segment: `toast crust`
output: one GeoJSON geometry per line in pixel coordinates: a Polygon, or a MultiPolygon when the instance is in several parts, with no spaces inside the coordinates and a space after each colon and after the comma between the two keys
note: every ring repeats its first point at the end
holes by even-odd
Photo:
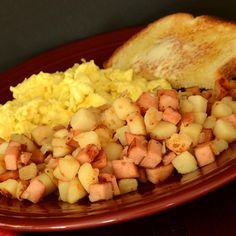
{"type": "Polygon", "coordinates": [[[162,18],[150,24],[123,44],[120,48],[116,49],[112,55],[104,65],[104,67],[112,67],[122,69],[133,68],[135,72],[144,76],[148,79],[158,78],[167,79],[174,88],[180,88],[196,86],[209,89],[213,89],[217,79],[224,78],[231,79],[236,77],[236,23],[211,16],[204,15],[196,17],[190,14],[184,13],[177,13],[162,18]]]}

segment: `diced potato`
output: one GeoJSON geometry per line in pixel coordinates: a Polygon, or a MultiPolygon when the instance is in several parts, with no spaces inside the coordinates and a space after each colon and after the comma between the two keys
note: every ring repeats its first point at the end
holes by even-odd
{"type": "Polygon", "coordinates": [[[58,182],[59,196],[60,200],[67,202],[72,204],[85,197],[87,194],[85,190],[81,184],[78,178],[76,178],[69,181],[60,181],[58,182]]]}
{"type": "Polygon", "coordinates": [[[211,115],[216,117],[217,118],[221,118],[225,116],[231,115],[232,114],[232,110],[230,106],[225,103],[220,101],[216,101],[213,105],[212,107],[211,114],[211,115]]]}
{"type": "Polygon", "coordinates": [[[67,202],[68,191],[70,184],[70,182],[68,181],[63,181],[59,180],[58,182],[59,198],[61,201],[67,202]]]}
{"type": "Polygon", "coordinates": [[[172,151],[176,153],[180,153],[188,150],[190,147],[192,143],[192,141],[191,137],[184,133],[180,134],[174,133],[176,134],[172,134],[170,138],[166,140],[166,146],[172,151]]]}
{"type": "Polygon", "coordinates": [[[127,179],[120,179],[118,182],[118,184],[120,191],[121,194],[130,193],[128,192],[136,191],[138,187],[138,183],[137,179],[131,178],[127,179]]]}
{"type": "Polygon", "coordinates": [[[231,123],[227,121],[222,119],[218,119],[214,127],[213,132],[216,137],[216,138],[225,140],[226,141],[230,143],[236,140],[236,130],[231,123]]]}
{"type": "Polygon", "coordinates": [[[42,146],[40,147],[40,151],[44,154],[46,154],[48,152],[52,152],[53,151],[53,147],[51,143],[52,142],[43,142],[42,146]]]}
{"type": "Polygon", "coordinates": [[[182,174],[186,174],[191,172],[197,169],[198,169],[197,162],[195,158],[190,152],[186,151],[176,156],[172,162],[173,165],[178,172],[178,173],[182,174]]]}
{"type": "Polygon", "coordinates": [[[16,198],[16,194],[18,183],[16,180],[12,179],[9,179],[0,183],[0,193],[4,196],[11,198],[16,198]]]}
{"type": "Polygon", "coordinates": [[[173,124],[169,122],[165,121],[161,121],[155,126],[156,127],[152,129],[150,133],[151,138],[153,138],[159,140],[167,139],[168,138],[173,134],[177,132],[177,127],[173,124]]]}
{"type": "Polygon", "coordinates": [[[221,99],[221,103],[222,102],[226,104],[230,104],[232,101],[232,97],[230,96],[225,96],[225,97],[221,99]]]}
{"type": "Polygon", "coordinates": [[[194,146],[198,144],[199,139],[202,128],[202,125],[195,123],[190,123],[189,125],[185,126],[181,126],[180,130],[180,134],[185,134],[189,136],[192,140],[192,145],[194,146]]]}
{"type": "Polygon", "coordinates": [[[0,155],[4,155],[7,149],[9,143],[8,142],[4,142],[0,144],[0,155]]]}
{"type": "Polygon", "coordinates": [[[144,116],[144,122],[147,132],[149,132],[157,125],[159,121],[161,121],[163,113],[163,112],[158,111],[155,107],[150,107],[146,112],[144,116]]]}
{"type": "Polygon", "coordinates": [[[16,198],[21,201],[22,199],[23,201],[22,195],[23,193],[26,189],[28,185],[28,181],[18,181],[18,183],[16,191],[16,198]]]}
{"type": "Polygon", "coordinates": [[[50,177],[51,175],[45,172],[46,173],[42,173],[36,177],[39,180],[44,184],[45,188],[44,196],[48,195],[52,193],[57,189],[57,185],[55,183],[53,179],[53,177],[50,177]]]}
{"type": "Polygon", "coordinates": [[[188,99],[193,105],[193,110],[191,111],[196,112],[204,112],[204,114],[207,110],[207,103],[208,103],[207,99],[206,99],[200,95],[191,95],[193,96],[189,96],[188,99]]]}
{"type": "Polygon", "coordinates": [[[236,101],[233,101],[229,103],[230,106],[232,110],[233,114],[236,114],[236,101]]]}
{"type": "Polygon", "coordinates": [[[34,178],[35,176],[36,178],[37,172],[38,172],[37,167],[35,163],[32,163],[19,169],[19,178],[22,180],[29,180],[34,178]]]}
{"type": "Polygon", "coordinates": [[[70,180],[74,178],[78,171],[80,166],[79,162],[74,158],[70,155],[68,155],[63,158],[60,158],[58,162],[58,166],[62,175],[68,178],[68,180],[70,180]]]}
{"type": "Polygon", "coordinates": [[[96,127],[97,123],[97,120],[95,114],[90,110],[85,108],[81,108],[71,117],[70,124],[73,129],[77,129],[83,131],[88,131],[92,130],[96,127]]]}
{"type": "Polygon", "coordinates": [[[82,185],[87,192],[89,192],[89,186],[92,184],[98,183],[98,180],[99,170],[95,168],[94,169],[90,163],[85,163],[83,164],[82,164],[79,170],[78,175],[80,181],[82,185]]]}
{"type": "Polygon", "coordinates": [[[84,148],[85,147],[89,144],[92,144],[96,145],[100,150],[101,146],[98,134],[94,131],[87,131],[89,132],[85,132],[81,133],[75,137],[75,140],[78,141],[80,148],[84,148]]]}
{"type": "Polygon", "coordinates": [[[108,142],[112,141],[112,138],[113,132],[105,126],[103,127],[99,127],[94,130],[97,134],[100,142],[101,143],[101,147],[104,147],[108,142]]]}
{"type": "Polygon", "coordinates": [[[104,146],[104,150],[107,156],[108,160],[112,161],[113,160],[119,159],[123,150],[123,148],[121,144],[114,142],[110,142],[109,144],[108,142],[106,146],[104,146]]]}
{"type": "Polygon", "coordinates": [[[69,131],[65,128],[63,128],[58,130],[54,133],[53,137],[54,136],[56,138],[62,138],[62,139],[67,137],[69,133],[69,131]]]}
{"type": "Polygon", "coordinates": [[[225,150],[228,149],[228,145],[229,146],[227,142],[225,140],[221,139],[214,139],[212,142],[212,146],[213,152],[216,154],[214,155],[218,155],[225,150]]]}
{"type": "Polygon", "coordinates": [[[180,99],[180,109],[181,113],[184,113],[193,112],[194,108],[193,107],[192,101],[191,103],[188,99],[184,98],[185,99],[180,99]]]}
{"type": "Polygon", "coordinates": [[[70,153],[71,153],[71,149],[66,147],[54,147],[53,150],[53,156],[56,157],[62,157],[70,153]]]}
{"type": "Polygon", "coordinates": [[[207,117],[207,113],[201,112],[195,112],[194,115],[194,123],[200,124],[203,125],[207,117]]]}
{"type": "Polygon", "coordinates": [[[53,175],[58,179],[64,181],[69,181],[73,179],[77,174],[80,166],[79,162],[73,157],[69,155],[68,155],[63,158],[60,158],[58,162],[58,165],[53,172],[53,175]]]}
{"type": "Polygon", "coordinates": [[[61,157],[71,153],[73,149],[72,147],[66,144],[66,138],[54,138],[52,139],[53,155],[55,157],[61,157]]]}
{"type": "Polygon", "coordinates": [[[87,195],[87,193],[81,184],[78,178],[76,178],[70,181],[70,185],[68,191],[67,201],[70,203],[74,203],[83,198],[87,195]]]}
{"type": "Polygon", "coordinates": [[[119,119],[124,120],[126,120],[128,115],[131,113],[140,111],[139,110],[139,107],[130,100],[132,99],[125,97],[122,97],[118,98],[114,101],[112,106],[114,107],[115,112],[119,118],[119,119]]]}
{"type": "Polygon", "coordinates": [[[31,131],[32,136],[35,142],[40,146],[43,144],[44,139],[52,139],[54,133],[53,129],[46,125],[40,125],[42,126],[38,126],[31,131]]]}
{"type": "Polygon", "coordinates": [[[26,145],[26,150],[30,152],[32,152],[37,148],[33,141],[29,138],[26,136],[22,134],[13,134],[10,136],[10,140],[13,141],[18,142],[18,143],[26,145]]]}
{"type": "Polygon", "coordinates": [[[134,134],[142,135],[146,135],[146,130],[143,117],[139,112],[134,112],[127,115],[127,117],[126,122],[127,120],[127,124],[131,133],[134,134]]]}
{"type": "Polygon", "coordinates": [[[125,120],[121,120],[117,115],[113,107],[111,107],[107,109],[102,113],[101,118],[101,122],[105,125],[110,129],[115,130],[125,125],[125,120]]]}
{"type": "Polygon", "coordinates": [[[81,150],[81,148],[79,147],[77,148],[73,151],[71,155],[75,158],[79,153],[81,150]]]}
{"type": "Polygon", "coordinates": [[[53,147],[61,147],[66,146],[66,139],[64,138],[58,138],[54,137],[52,140],[52,142],[51,142],[53,147]]]}
{"type": "Polygon", "coordinates": [[[128,132],[129,134],[130,130],[129,128],[126,124],[125,126],[123,126],[117,129],[115,134],[114,136],[114,140],[119,140],[122,145],[124,146],[128,144],[126,138],[125,133],[128,132]]]}
{"type": "Polygon", "coordinates": [[[227,96],[223,98],[222,98],[221,102],[222,102],[228,105],[232,109],[232,113],[235,114],[236,114],[236,101],[233,101],[232,97],[231,96],[227,96]]]}
{"type": "Polygon", "coordinates": [[[205,120],[203,124],[203,128],[208,128],[213,129],[215,125],[216,121],[216,118],[213,116],[208,116],[205,120]]]}

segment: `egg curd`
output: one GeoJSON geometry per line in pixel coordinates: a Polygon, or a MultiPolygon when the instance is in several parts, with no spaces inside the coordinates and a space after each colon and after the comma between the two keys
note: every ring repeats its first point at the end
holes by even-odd
{"type": "Polygon", "coordinates": [[[143,77],[134,74],[132,69],[124,71],[116,69],[101,69],[92,61],[77,64],[63,72],[47,73],[41,72],[30,77],[14,87],[10,87],[14,99],[0,106],[0,137],[7,140],[12,133],[23,133],[30,136],[30,133],[33,128],[41,124],[46,124],[52,126],[60,124],[67,126],[72,115],[75,112],[81,107],[96,107],[110,103],[121,94],[126,94],[134,101],[145,91],[154,91],[159,88],[171,88],[170,84],[165,80],[161,79],[148,81],[143,77]]]}

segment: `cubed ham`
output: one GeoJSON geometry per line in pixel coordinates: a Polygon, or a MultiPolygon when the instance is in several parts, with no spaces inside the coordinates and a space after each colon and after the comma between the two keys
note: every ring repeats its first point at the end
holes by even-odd
{"type": "Polygon", "coordinates": [[[128,156],[137,166],[147,155],[147,144],[146,140],[141,140],[136,138],[135,137],[129,146],[128,151],[128,156]]]}
{"type": "Polygon", "coordinates": [[[182,116],[181,123],[185,126],[186,126],[191,123],[193,123],[195,118],[193,117],[195,117],[193,112],[185,112],[187,113],[183,113],[182,116]]]}
{"type": "Polygon", "coordinates": [[[173,161],[176,156],[176,154],[172,151],[170,152],[169,152],[163,156],[162,161],[164,166],[168,165],[173,161]]]}
{"type": "Polygon", "coordinates": [[[113,198],[113,194],[112,185],[110,182],[105,183],[91,184],[89,190],[89,196],[88,196],[90,201],[93,202],[99,201],[102,200],[108,200],[113,198]]]}
{"type": "Polygon", "coordinates": [[[211,146],[211,143],[209,142],[201,144],[197,146],[196,146],[194,150],[195,156],[197,160],[199,166],[201,167],[209,164],[215,161],[215,156],[211,146]]]}
{"type": "Polygon", "coordinates": [[[20,156],[20,162],[25,165],[27,165],[29,162],[31,158],[32,154],[31,152],[22,152],[20,156]]]}
{"type": "Polygon", "coordinates": [[[72,147],[76,147],[75,148],[79,147],[79,145],[78,141],[77,141],[73,138],[81,133],[81,131],[77,129],[70,129],[69,133],[66,140],[66,144],[72,147]]]}
{"type": "Polygon", "coordinates": [[[171,122],[172,123],[176,125],[181,119],[181,117],[180,113],[176,111],[172,108],[170,107],[168,107],[164,110],[162,119],[165,121],[171,122]]]}
{"type": "Polygon", "coordinates": [[[93,168],[96,168],[101,169],[105,167],[106,167],[107,163],[107,156],[104,150],[101,150],[99,153],[92,162],[91,164],[93,168]]]}
{"type": "Polygon", "coordinates": [[[21,150],[21,144],[13,141],[12,141],[9,143],[4,156],[5,166],[7,170],[17,170],[18,164],[18,160],[20,156],[21,150]]]}
{"type": "Polygon", "coordinates": [[[112,161],[112,165],[114,173],[114,174],[118,179],[125,178],[135,178],[139,177],[138,167],[132,162],[129,162],[125,160],[114,160],[112,161]]]}
{"type": "Polygon", "coordinates": [[[0,182],[7,181],[5,180],[12,179],[18,179],[19,175],[18,176],[18,171],[7,171],[1,174],[0,175],[0,182]]]}
{"type": "Polygon", "coordinates": [[[148,142],[147,153],[147,154],[145,158],[141,161],[140,166],[147,168],[154,168],[161,162],[162,158],[162,144],[157,141],[153,139],[152,139],[148,142]]]}
{"type": "Polygon", "coordinates": [[[173,172],[174,168],[172,164],[168,164],[170,165],[161,165],[155,168],[151,169],[146,169],[146,172],[148,180],[152,183],[155,184],[162,182],[168,178],[173,172]]]}
{"type": "Polygon", "coordinates": [[[139,107],[142,115],[144,115],[146,112],[150,107],[154,107],[158,109],[158,97],[148,92],[144,92],[144,93],[140,95],[140,96],[136,102],[136,103],[139,107]]]}
{"type": "Polygon", "coordinates": [[[173,97],[173,98],[177,98],[178,93],[177,92],[175,89],[161,89],[157,91],[157,96],[160,97],[163,95],[167,95],[173,97]]]}
{"type": "Polygon", "coordinates": [[[211,97],[206,100],[208,100],[207,105],[207,114],[209,114],[210,116],[212,108],[213,104],[217,101],[217,99],[215,95],[212,95],[211,97]]]}
{"type": "Polygon", "coordinates": [[[128,150],[129,146],[125,146],[122,151],[121,154],[120,158],[123,158],[124,156],[127,157],[128,155],[128,150]]]}
{"type": "Polygon", "coordinates": [[[102,182],[111,182],[112,186],[113,195],[119,195],[120,193],[120,192],[117,182],[116,178],[113,174],[109,173],[103,173],[99,174],[99,181],[102,182]]]}
{"type": "Polygon", "coordinates": [[[223,118],[223,119],[231,123],[236,130],[236,115],[234,114],[232,114],[224,117],[223,118]]]}
{"type": "Polygon", "coordinates": [[[194,87],[185,88],[187,89],[185,91],[191,95],[200,95],[201,93],[200,88],[198,86],[194,86],[194,87]]]}
{"type": "Polygon", "coordinates": [[[41,150],[40,149],[36,149],[32,152],[31,161],[34,162],[36,164],[40,164],[44,162],[45,158],[45,157],[41,150]]]}
{"type": "Polygon", "coordinates": [[[220,100],[224,97],[228,95],[230,95],[230,90],[231,88],[229,80],[224,78],[223,78],[216,80],[215,84],[215,88],[217,96],[217,99],[220,100]]]}
{"type": "Polygon", "coordinates": [[[88,162],[91,163],[96,157],[99,153],[99,151],[98,147],[94,144],[88,144],[87,146],[80,151],[76,157],[76,158],[79,162],[81,164],[86,163],[84,162],[88,162]]]}
{"type": "Polygon", "coordinates": [[[45,159],[46,167],[51,169],[55,169],[58,165],[59,158],[56,158],[51,155],[53,154],[49,154],[45,159]]]}
{"type": "Polygon", "coordinates": [[[25,191],[23,192],[22,197],[23,199],[27,199],[32,202],[35,203],[36,203],[43,197],[45,190],[46,189],[44,184],[39,180],[35,178],[31,180],[29,185],[25,191]]]}
{"type": "Polygon", "coordinates": [[[213,138],[213,133],[212,129],[208,128],[203,128],[200,134],[199,141],[198,141],[201,145],[201,143],[205,143],[211,141],[213,138]]]}
{"type": "Polygon", "coordinates": [[[142,135],[133,134],[128,132],[125,132],[125,137],[128,145],[130,145],[133,141],[135,139],[139,139],[137,140],[144,141],[145,139],[146,138],[142,135]]]}
{"type": "Polygon", "coordinates": [[[163,94],[165,95],[160,96],[159,101],[159,109],[160,111],[164,111],[166,108],[170,107],[174,109],[174,110],[178,110],[179,108],[179,102],[177,96],[176,98],[168,95],[163,94]]]}

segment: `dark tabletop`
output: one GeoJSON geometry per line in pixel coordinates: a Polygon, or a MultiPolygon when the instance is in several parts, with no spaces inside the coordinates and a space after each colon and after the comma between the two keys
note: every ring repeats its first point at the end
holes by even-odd
{"type": "MultiPolygon", "coordinates": [[[[1,0],[0,4],[0,72],[5,71],[9,68],[34,56],[40,53],[76,40],[125,27],[145,24],[165,15],[176,12],[188,12],[198,15],[203,14],[214,15],[231,20],[236,20],[235,9],[236,1],[224,0],[225,1],[207,0],[203,1],[191,0],[112,0],[42,0],[38,1],[26,0],[1,0]]],[[[132,221],[101,228],[85,230],[74,232],[59,232],[54,235],[114,235],[187,235],[191,236],[220,235],[236,235],[236,182],[233,182],[205,196],[180,206],[155,215],[132,221]]],[[[45,233],[34,233],[34,235],[45,235],[45,233]]],[[[30,235],[30,233],[25,233],[25,235],[30,235]]]]}

